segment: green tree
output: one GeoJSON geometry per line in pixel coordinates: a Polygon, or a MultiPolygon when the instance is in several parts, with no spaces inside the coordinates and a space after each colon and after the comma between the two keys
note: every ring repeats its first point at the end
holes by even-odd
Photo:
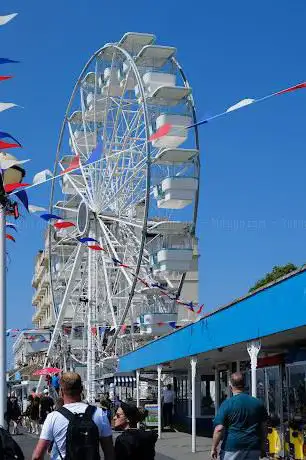
{"type": "Polygon", "coordinates": [[[298,269],[298,267],[291,263],[281,266],[274,266],[271,272],[267,274],[266,275],[265,277],[257,281],[254,286],[252,286],[249,290],[249,292],[255,291],[257,289],[264,286],[265,285],[275,281],[284,276],[298,269]]]}

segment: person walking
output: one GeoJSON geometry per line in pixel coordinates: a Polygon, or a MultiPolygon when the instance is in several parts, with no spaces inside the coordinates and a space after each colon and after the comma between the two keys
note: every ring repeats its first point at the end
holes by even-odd
{"type": "Polygon", "coordinates": [[[20,424],[21,418],[21,409],[20,409],[18,401],[16,397],[12,397],[11,400],[11,415],[10,417],[12,421],[13,425],[12,434],[15,435],[19,434],[18,429],[18,425],[20,424]]]}
{"type": "Polygon", "coordinates": [[[40,415],[39,422],[42,426],[48,414],[52,412],[53,411],[54,403],[53,399],[49,396],[49,392],[47,388],[43,391],[43,395],[40,399],[40,415]]]}
{"type": "Polygon", "coordinates": [[[164,390],[162,399],[163,405],[163,422],[164,428],[171,428],[172,426],[173,414],[175,395],[173,390],[171,384],[168,384],[166,389],[164,390]]]}
{"type": "Polygon", "coordinates": [[[58,395],[59,393],[60,384],[59,381],[60,383],[59,375],[57,372],[54,376],[52,376],[51,380],[51,384],[52,386],[55,390],[58,395]]]}
{"type": "Polygon", "coordinates": [[[115,413],[114,420],[114,426],[116,430],[121,430],[124,432],[118,436],[115,443],[115,450],[116,460],[154,460],[155,456],[155,446],[158,436],[157,432],[149,430],[137,429],[137,424],[143,421],[147,415],[147,411],[144,411],[131,404],[123,403],[123,401],[115,413]]]}
{"type": "Polygon", "coordinates": [[[216,415],[214,422],[214,431],[211,452],[211,458],[214,460],[218,458],[218,446],[223,439],[220,454],[220,460],[257,460],[265,455],[266,429],[266,423],[268,416],[266,409],[261,401],[244,393],[245,385],[242,373],[238,372],[231,375],[230,382],[230,386],[233,396],[225,400],[221,405],[216,415]]]}
{"type": "Polygon", "coordinates": [[[31,432],[34,434],[39,435],[39,423],[40,403],[40,399],[38,396],[34,397],[31,403],[29,411],[30,415],[31,427],[31,432]]]}
{"type": "Polygon", "coordinates": [[[63,407],[47,415],[39,440],[35,448],[32,456],[32,460],[42,460],[51,443],[54,442],[51,454],[51,460],[60,460],[64,459],[69,460],[87,459],[96,460],[100,459],[99,452],[99,440],[103,451],[105,460],[114,460],[114,452],[112,438],[112,432],[107,417],[103,412],[102,409],[87,405],[81,401],[82,389],[82,384],[80,375],[72,372],[67,372],[62,375],[60,382],[60,392],[64,401],[63,407]]]}

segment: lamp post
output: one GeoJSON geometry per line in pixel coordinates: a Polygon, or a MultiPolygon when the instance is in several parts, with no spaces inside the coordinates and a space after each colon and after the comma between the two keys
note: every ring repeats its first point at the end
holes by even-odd
{"type": "MultiPolygon", "coordinates": [[[[25,170],[16,165],[14,165],[9,168],[1,169],[0,184],[0,426],[5,427],[5,420],[4,416],[7,409],[7,393],[6,370],[6,212],[12,212],[13,214],[17,207],[16,203],[13,203],[6,194],[4,187],[6,184],[20,183],[25,175],[25,170]]],[[[17,160],[14,156],[4,153],[0,153],[1,168],[3,167],[4,160],[17,160]]],[[[15,214],[16,219],[18,214],[15,214]]]]}

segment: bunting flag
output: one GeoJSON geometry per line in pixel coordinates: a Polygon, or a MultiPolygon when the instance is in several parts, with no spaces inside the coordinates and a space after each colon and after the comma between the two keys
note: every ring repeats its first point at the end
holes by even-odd
{"type": "Polygon", "coordinates": [[[19,61],[13,60],[6,58],[0,58],[0,64],[15,63],[19,63],[19,61]]]}
{"type": "Polygon", "coordinates": [[[15,224],[8,222],[6,222],[6,227],[11,228],[15,230],[17,233],[17,229],[15,224]]]}
{"type": "Polygon", "coordinates": [[[168,323],[171,328],[176,329],[176,325],[177,325],[175,321],[171,321],[168,323]]]}
{"type": "Polygon", "coordinates": [[[99,244],[99,240],[98,242],[96,239],[89,237],[82,237],[84,238],[78,237],[77,240],[82,243],[91,242],[95,242],[99,244]]]}
{"type": "Polygon", "coordinates": [[[88,245],[88,248],[94,250],[101,251],[105,251],[105,249],[99,245],[88,245]]]}
{"type": "Polygon", "coordinates": [[[54,224],[54,227],[58,229],[64,229],[72,227],[75,227],[75,224],[71,222],[65,221],[61,222],[58,222],[54,224]]]}
{"type": "Polygon", "coordinates": [[[167,123],[163,125],[157,130],[157,131],[150,136],[149,141],[150,142],[151,142],[160,138],[166,135],[171,131],[172,127],[172,125],[168,123],[167,123]]]}
{"type": "Polygon", "coordinates": [[[201,314],[203,307],[204,309],[204,304],[202,304],[199,308],[196,313],[199,314],[201,314]]]}
{"type": "Polygon", "coordinates": [[[0,140],[0,149],[6,149],[15,148],[19,148],[21,147],[20,144],[14,143],[10,143],[3,141],[0,140]]]}
{"type": "Polygon", "coordinates": [[[17,192],[15,192],[15,194],[24,206],[27,211],[29,212],[29,204],[27,192],[25,190],[21,190],[17,192]]]}
{"type": "Polygon", "coordinates": [[[4,139],[8,138],[14,141],[15,142],[21,147],[21,145],[19,141],[8,133],[0,131],[0,139],[4,139]]]}
{"type": "Polygon", "coordinates": [[[0,81],[3,81],[13,78],[12,76],[0,76],[0,81]]]}
{"type": "Polygon", "coordinates": [[[12,19],[16,17],[18,13],[13,13],[8,15],[2,16],[0,16],[0,26],[2,26],[6,24],[12,20],[12,19]]]}
{"type": "Polygon", "coordinates": [[[2,102],[1,104],[0,102],[0,112],[4,111],[17,106],[17,104],[11,103],[6,103],[2,102]]]}
{"type": "Polygon", "coordinates": [[[54,214],[51,214],[47,213],[49,214],[44,214],[40,215],[40,219],[41,218],[46,221],[48,222],[49,221],[53,219],[56,219],[61,220],[61,217],[54,214]]]}
{"type": "Polygon", "coordinates": [[[78,156],[76,156],[71,162],[68,167],[60,172],[61,175],[69,172],[80,167],[80,157],[78,156]]]}
{"type": "MultiPolygon", "coordinates": [[[[257,99],[247,98],[243,99],[222,112],[195,123],[182,129],[188,129],[202,125],[207,123],[217,118],[222,117],[251,104],[253,104],[267,100],[275,96],[284,94],[296,91],[300,89],[306,89],[306,82],[303,82],[287,88],[270,94],[266,96],[257,99]]],[[[172,128],[171,124],[166,123],[159,128],[149,139],[149,141],[156,140],[168,134],[172,128]]]]}
{"type": "Polygon", "coordinates": [[[6,239],[10,240],[14,242],[15,242],[15,238],[11,235],[10,234],[6,234],[6,239]]]}
{"type": "Polygon", "coordinates": [[[97,333],[97,327],[91,327],[91,331],[92,335],[95,335],[96,337],[97,333]]]}
{"type": "Polygon", "coordinates": [[[47,169],[40,172],[36,173],[33,179],[33,184],[38,184],[46,181],[47,179],[47,177],[53,177],[53,175],[51,171],[47,169]]]}
{"type": "Polygon", "coordinates": [[[46,208],[34,205],[32,205],[30,204],[28,208],[29,212],[32,213],[46,211],[46,208]]]}
{"type": "Polygon", "coordinates": [[[19,188],[25,187],[31,184],[25,183],[11,183],[13,184],[8,184],[4,186],[4,189],[6,193],[10,193],[15,190],[19,188]]]}

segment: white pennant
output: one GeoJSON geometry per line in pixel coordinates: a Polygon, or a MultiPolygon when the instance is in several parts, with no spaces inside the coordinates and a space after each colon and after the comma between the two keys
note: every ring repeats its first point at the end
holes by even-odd
{"type": "Polygon", "coordinates": [[[0,112],[7,110],[16,106],[17,106],[17,104],[11,103],[0,103],[0,112]]]}
{"type": "Polygon", "coordinates": [[[25,160],[21,160],[1,158],[0,161],[0,169],[5,170],[10,168],[15,165],[18,165],[26,163],[31,160],[29,159],[25,160]]]}
{"type": "Polygon", "coordinates": [[[47,169],[35,174],[35,175],[33,179],[33,184],[38,184],[46,181],[48,176],[53,177],[53,175],[51,171],[47,169]]]}
{"type": "Polygon", "coordinates": [[[4,25],[11,21],[12,19],[16,17],[18,13],[15,13],[7,15],[3,16],[0,16],[0,26],[4,25]]]}
{"type": "Polygon", "coordinates": [[[230,107],[226,110],[226,112],[230,112],[241,108],[253,103],[256,100],[254,99],[247,98],[240,101],[234,105],[230,107]]]}
{"type": "Polygon", "coordinates": [[[34,205],[29,205],[28,208],[30,213],[33,213],[43,211],[47,211],[47,209],[43,207],[41,207],[34,205]]]}

